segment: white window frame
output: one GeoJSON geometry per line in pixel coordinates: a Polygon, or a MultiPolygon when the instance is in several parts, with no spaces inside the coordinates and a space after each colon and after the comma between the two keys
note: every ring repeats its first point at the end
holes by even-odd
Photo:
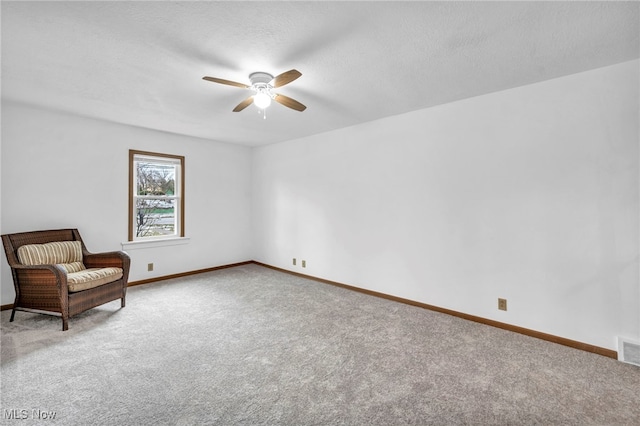
{"type": "Polygon", "coordinates": [[[185,172],[184,161],[184,156],[134,150],[129,150],[129,225],[128,242],[147,242],[177,238],[181,238],[185,236],[184,215],[184,176],[185,172]],[[136,236],[137,205],[137,201],[142,198],[162,200],[174,200],[175,211],[174,226],[174,233],[166,235],[144,236],[136,236]],[[137,163],[142,161],[164,165],[171,165],[175,167],[174,186],[174,195],[138,195],[137,186],[138,188],[137,163]]]}

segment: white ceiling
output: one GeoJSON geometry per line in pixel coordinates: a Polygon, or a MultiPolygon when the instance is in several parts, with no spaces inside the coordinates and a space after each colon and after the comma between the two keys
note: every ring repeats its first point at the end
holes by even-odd
{"type": "Polygon", "coordinates": [[[212,2],[2,2],[2,98],[10,100],[126,124],[226,142],[257,146],[306,136],[406,112],[639,58],[639,2],[212,2]],[[301,71],[302,77],[276,91],[306,104],[307,110],[300,113],[275,103],[268,110],[264,121],[253,105],[236,114],[231,110],[251,92],[202,80],[205,75],[247,83],[250,72],[263,71],[276,75],[293,68],[301,71]]]}

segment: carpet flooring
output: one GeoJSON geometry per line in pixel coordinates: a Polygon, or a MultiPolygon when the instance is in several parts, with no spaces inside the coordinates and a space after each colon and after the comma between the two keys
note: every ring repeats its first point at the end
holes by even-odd
{"type": "Polygon", "coordinates": [[[8,311],[1,312],[1,424],[126,425],[592,425],[640,425],[640,368],[608,358],[435,312],[355,292],[251,264],[129,288],[126,308],[120,309],[118,300],[71,318],[68,332],[62,332],[60,318],[20,312],[11,324],[8,311]]]}

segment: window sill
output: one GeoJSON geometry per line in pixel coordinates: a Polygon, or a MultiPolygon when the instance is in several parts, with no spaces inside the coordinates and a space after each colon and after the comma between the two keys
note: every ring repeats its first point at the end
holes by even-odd
{"type": "Polygon", "coordinates": [[[148,240],[142,240],[123,242],[121,244],[123,250],[131,250],[161,247],[177,245],[181,245],[188,244],[191,238],[185,237],[176,237],[174,238],[167,238],[148,240]]]}

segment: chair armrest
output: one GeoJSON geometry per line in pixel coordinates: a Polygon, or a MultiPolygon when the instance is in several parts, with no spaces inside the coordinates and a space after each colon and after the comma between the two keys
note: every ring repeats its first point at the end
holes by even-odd
{"type": "Polygon", "coordinates": [[[19,286],[24,289],[30,286],[45,286],[49,285],[56,286],[60,289],[66,289],[67,279],[67,273],[65,269],[58,265],[49,264],[39,265],[26,265],[16,264],[11,267],[14,278],[18,280],[19,286]]]}
{"type": "Polygon", "coordinates": [[[84,265],[88,268],[95,268],[116,267],[128,270],[130,263],[130,257],[125,251],[114,251],[113,252],[91,253],[85,252],[83,258],[84,265]]]}

